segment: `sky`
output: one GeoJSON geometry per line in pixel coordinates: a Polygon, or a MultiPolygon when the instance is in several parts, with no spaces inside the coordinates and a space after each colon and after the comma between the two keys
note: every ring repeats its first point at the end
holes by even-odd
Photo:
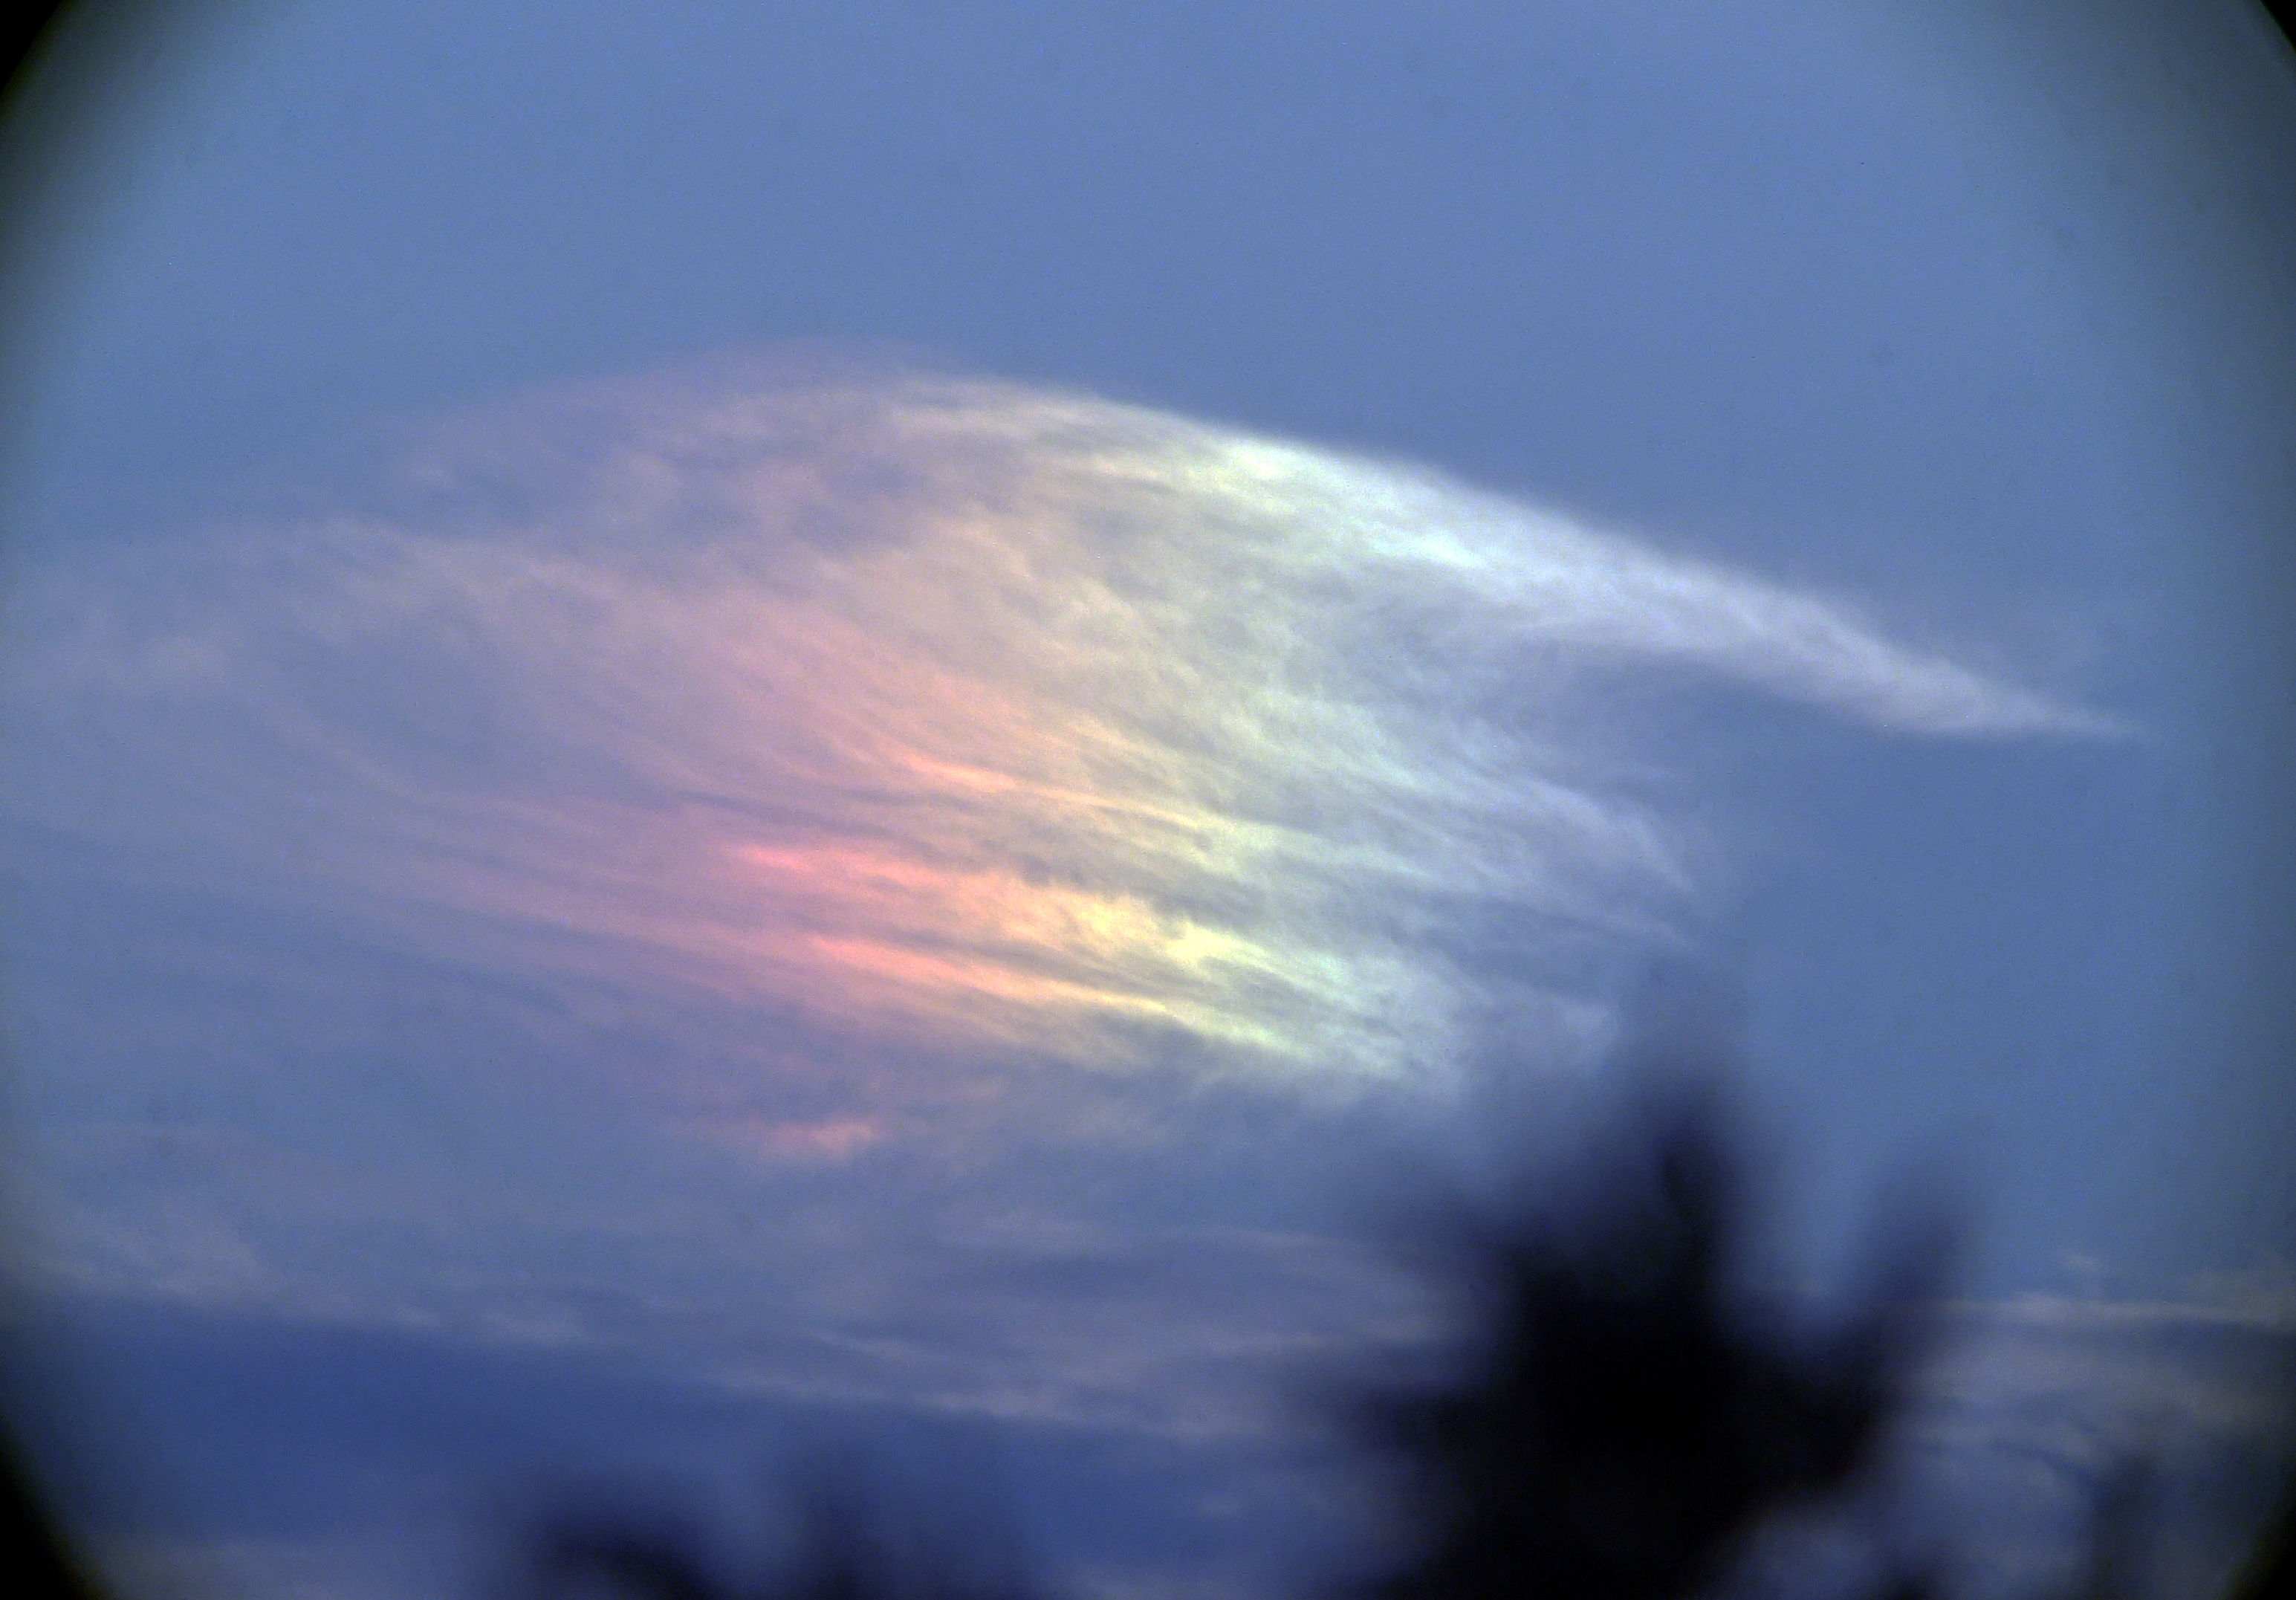
{"type": "Polygon", "coordinates": [[[1741,1018],[1734,1090],[1763,1139],[1775,1276],[1816,1292],[1840,1282],[1878,1194],[1944,1186],[1969,1217],[1955,1344],[1921,1426],[1933,1498],[2007,1577],[2058,1561],[2084,1483],[2121,1440],[2167,1440],[2183,1497],[2168,1566],[2203,1574],[2237,1537],[2244,1484],[2289,1449],[2275,1365],[2296,1325],[2296,1086],[2288,1071],[2291,513],[2296,502],[2296,64],[2260,10],[2234,5],[1508,7],[742,6],[244,4],[87,15],[7,108],[0,621],[0,970],[20,1319],[72,1402],[20,1403],[110,1561],[151,1585],[191,1570],[244,1592],[385,1597],[467,1581],[520,1509],[559,1491],[683,1494],[740,1524],[761,1460],[832,1437],[1005,1480],[1025,1542],[1094,1594],[1275,1595],[1345,1549],[1345,1473],[1295,1398],[1305,1374],[1443,1335],[1442,1303],[1381,1244],[1380,1197],[1569,1151],[1622,1088],[1611,1050],[1653,971],[1703,972],[1741,1018]]]}

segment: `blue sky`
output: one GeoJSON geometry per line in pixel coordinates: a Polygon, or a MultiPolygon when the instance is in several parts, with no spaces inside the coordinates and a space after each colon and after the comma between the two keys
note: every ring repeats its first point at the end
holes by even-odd
{"type": "MultiPolygon", "coordinates": [[[[381,1410],[420,1415],[428,1363],[566,1396],[602,1361],[626,1384],[701,1383],[718,1419],[838,1406],[1009,1427],[1024,1500],[1067,1429],[1139,1492],[1140,1526],[1044,1537],[1108,1588],[1252,1590],[1255,1518],[1316,1547],[1304,1444],[1271,1402],[1292,1365],[1435,1326],[1357,1223],[1399,1166],[1463,1161],[1494,1097],[1548,1130],[1576,1125],[1621,997],[1653,956],[1691,956],[1743,989],[1747,1099],[1779,1148],[1781,1272],[1821,1278],[1890,1174],[1942,1162],[1972,1194],[1972,1371],[2024,1372],[2104,1434],[2133,1407],[2051,1330],[2286,1325],[2296,1229],[2288,1022],[2289,513],[2296,499],[2296,226],[2286,203],[2296,72],[2260,13],[2221,8],[1504,7],[618,7],[211,6],[55,59],[9,133],[8,632],[0,661],[14,1164],[32,1281],[107,1330],[181,1438],[264,1339],[316,1371],[377,1339],[381,1410]]],[[[313,1592],[398,1592],[378,1555],[431,1480],[530,1493],[532,1472],[439,1430],[375,1464],[284,1388],[242,1414],[357,1491],[267,1521],[260,1480],[135,1550],[217,1552],[313,1592]]],[[[2162,1392],[2234,1383],[2204,1339],[2161,1337],[2162,1392]]],[[[599,1379],[599,1461],[653,1459],[599,1379]]],[[[2238,1431],[2276,1427],[2261,1400],[2185,1407],[2238,1431]]]]}

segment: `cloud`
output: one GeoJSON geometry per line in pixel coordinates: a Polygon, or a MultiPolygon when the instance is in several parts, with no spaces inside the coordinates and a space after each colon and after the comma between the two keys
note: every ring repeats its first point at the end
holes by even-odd
{"type": "Polygon", "coordinates": [[[1939,1545],[1965,1551],[1963,1591],[1980,1596],[2029,1594],[2074,1578],[2114,1476],[2142,1471],[2134,1524],[2110,1529],[2150,1576],[2152,1593],[2221,1592],[2256,1538],[2295,1467],[2296,1320],[2226,1305],[2028,1298],[1948,1308],[1945,1357],[1930,1374],[1908,1429],[1903,1472],[1922,1522],[1939,1545]]]}
{"type": "Polygon", "coordinates": [[[385,505],[278,525],[225,525],[40,566],[18,582],[4,681],[14,849],[299,908],[488,970],[550,974],[765,1019],[738,1042],[748,1076],[651,1084],[724,1120],[723,1136],[796,1161],[837,1160],[974,1099],[992,1061],[1129,1071],[1167,1064],[1342,1095],[1365,1084],[1438,1082],[1492,1014],[1537,1009],[1559,1050],[1601,1020],[1587,964],[1611,948],[1668,939],[1713,872],[1710,846],[1631,729],[1650,685],[1704,678],[1897,734],[2095,736],[2110,720],[1884,636],[1848,606],[1596,531],[1425,469],[1257,436],[1128,405],[985,381],[758,365],[630,381],[523,400],[446,430],[385,505]],[[758,1077],[838,1081],[808,1105],[746,1104],[758,1077]]]}
{"type": "MultiPolygon", "coordinates": [[[[1445,1350],[1458,1329],[1379,1251],[1327,1238],[1129,1231],[996,1213],[899,1254],[894,1270],[922,1279],[932,1309],[896,1317],[847,1305],[842,1339],[802,1338],[787,1328],[851,1287],[826,1284],[813,1305],[738,1328],[651,1329],[638,1340],[567,1342],[479,1323],[455,1328],[243,1314],[142,1299],[66,1301],[50,1309],[119,1415],[133,1398],[155,1453],[205,1464],[194,1497],[155,1507],[195,1514],[184,1534],[222,1554],[235,1540],[292,1533],[279,1555],[353,1570],[381,1550],[450,1551],[461,1547],[439,1513],[603,1485],[623,1512],[651,1492],[739,1529],[754,1514],[759,1461],[802,1460],[807,1440],[835,1440],[869,1461],[904,1439],[929,1446],[964,1429],[979,1451],[923,1485],[940,1495],[972,1459],[996,1464],[1059,1562],[1106,1560],[1164,1577],[1201,1560],[1242,1575],[1275,1545],[1295,1571],[1355,1554],[1382,1521],[1385,1481],[1339,1449],[1296,1379],[1321,1364],[1445,1350]]],[[[2290,1328],[2228,1322],[2209,1307],[2029,1302],[1948,1307],[1942,1358],[1923,1383],[1897,1472],[1910,1510],[1906,1550],[1952,1558],[1956,1594],[2023,1595],[2063,1579],[2079,1558],[2096,1488],[2129,1450],[2147,1452],[2158,1469],[2140,1543],[2175,1592],[2210,1592],[2247,1544],[2288,1463],[2290,1328]]],[[[1778,1553],[1788,1569],[1809,1559],[1814,1526],[1778,1553]]],[[[1299,1592],[1300,1583],[1260,1581],[1242,1592],[1299,1592]]]]}

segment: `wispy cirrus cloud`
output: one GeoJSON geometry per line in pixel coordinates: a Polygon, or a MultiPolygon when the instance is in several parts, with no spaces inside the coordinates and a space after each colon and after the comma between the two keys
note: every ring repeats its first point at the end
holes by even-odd
{"type": "MultiPolygon", "coordinates": [[[[19,587],[7,669],[13,818],[145,857],[143,869],[319,907],[484,964],[573,972],[769,1010],[819,1041],[1126,1069],[1170,1060],[1317,1089],[1439,1077],[1494,1005],[1542,1004],[1565,1033],[1595,1015],[1585,952],[1665,937],[1711,866],[1696,820],[1649,780],[1662,767],[1611,715],[1642,678],[1707,678],[1906,734],[2095,736],[2111,719],[1890,639],[1849,608],[1775,583],[1651,549],[1421,469],[1258,436],[1127,405],[981,380],[758,367],[606,384],[463,420],[428,455],[393,510],[205,531],[30,571],[19,587]],[[1473,952],[1502,923],[1512,948],[1505,974],[1478,969],[1473,952]]],[[[948,1094],[914,1082],[739,1136],[800,1159],[865,1147],[884,1103],[948,1094]]]]}

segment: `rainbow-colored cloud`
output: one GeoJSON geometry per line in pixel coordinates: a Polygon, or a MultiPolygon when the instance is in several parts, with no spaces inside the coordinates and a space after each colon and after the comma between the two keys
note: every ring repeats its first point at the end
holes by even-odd
{"type": "Polygon", "coordinates": [[[1607,940],[1660,938],[1702,881],[1699,835],[1648,796],[1648,758],[1606,720],[1635,673],[1696,673],[1882,727],[1930,735],[2096,734],[2107,720],[1885,637],[1841,605],[1718,567],[1661,554],[1419,468],[1278,440],[1096,398],[969,379],[757,370],[612,383],[465,420],[397,510],[292,526],[211,530],[110,565],[94,557],[25,579],[11,665],[12,747],[36,755],[9,794],[17,818],[98,839],[170,841],[146,867],[332,905],[362,919],[559,968],[700,989],[838,1037],[1121,1069],[1159,1061],[1329,1087],[1442,1073],[1504,987],[1566,1020],[1591,1016],[1572,953],[1607,940]],[[1531,945],[1503,983],[1462,956],[1496,920],[1531,945]]]}

